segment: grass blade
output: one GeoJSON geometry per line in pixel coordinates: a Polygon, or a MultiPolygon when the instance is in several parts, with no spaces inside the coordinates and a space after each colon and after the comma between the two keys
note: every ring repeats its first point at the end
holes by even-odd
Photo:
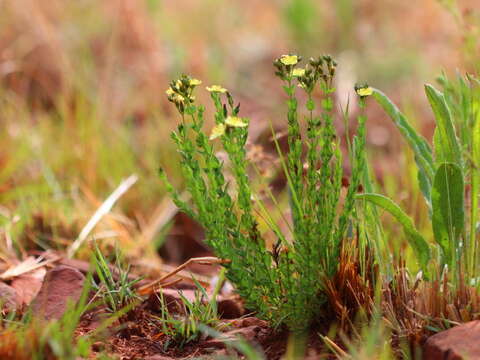
{"type": "Polygon", "coordinates": [[[405,233],[410,244],[414,250],[416,256],[423,270],[426,271],[428,263],[430,259],[430,249],[428,243],[415,227],[411,218],[395,203],[389,198],[379,194],[369,193],[357,195],[357,199],[364,199],[382,208],[392,215],[402,226],[405,233]]]}

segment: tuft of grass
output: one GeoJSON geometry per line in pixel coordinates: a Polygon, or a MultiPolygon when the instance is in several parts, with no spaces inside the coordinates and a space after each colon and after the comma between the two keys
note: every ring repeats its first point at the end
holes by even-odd
{"type": "Polygon", "coordinates": [[[221,324],[218,316],[216,299],[219,289],[217,288],[212,295],[210,301],[206,301],[209,297],[204,287],[196,281],[198,291],[195,292],[195,297],[193,301],[186,298],[180,291],[181,303],[183,310],[181,314],[171,314],[168,310],[165,300],[161,291],[157,295],[160,301],[161,307],[161,315],[160,319],[162,331],[167,338],[163,346],[166,351],[171,345],[181,348],[189,343],[199,340],[203,334],[202,326],[215,329],[219,329],[225,326],[221,324]]]}
{"type": "Polygon", "coordinates": [[[96,243],[95,242],[94,255],[94,264],[99,281],[98,283],[92,280],[93,288],[97,292],[96,295],[100,298],[102,302],[110,312],[115,313],[124,308],[140,300],[140,297],[135,293],[134,285],[139,282],[142,278],[130,279],[130,265],[125,266],[118,245],[115,246],[115,270],[112,269],[96,243]]]}

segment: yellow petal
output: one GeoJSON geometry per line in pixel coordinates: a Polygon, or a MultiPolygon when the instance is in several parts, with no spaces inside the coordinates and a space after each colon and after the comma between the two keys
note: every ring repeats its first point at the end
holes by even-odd
{"type": "Polygon", "coordinates": [[[242,118],[234,116],[228,116],[225,121],[225,122],[228,126],[235,127],[247,127],[248,125],[249,124],[242,119],[242,118]]]}
{"type": "Polygon", "coordinates": [[[282,55],[279,61],[285,65],[294,65],[298,63],[298,56],[296,55],[282,55]]]}
{"type": "Polygon", "coordinates": [[[221,136],[225,133],[226,127],[224,124],[217,124],[212,130],[211,134],[209,138],[211,140],[213,140],[221,136]]]}
{"type": "Polygon", "coordinates": [[[369,96],[373,94],[373,89],[370,87],[364,87],[362,88],[357,88],[356,91],[359,96],[364,97],[369,96]]]}
{"type": "Polygon", "coordinates": [[[169,96],[173,95],[174,93],[173,89],[170,87],[166,90],[166,94],[169,96]]]}
{"type": "Polygon", "coordinates": [[[292,73],[292,76],[297,77],[303,76],[305,73],[305,69],[301,68],[295,68],[292,73]]]}
{"type": "Polygon", "coordinates": [[[178,102],[184,102],[185,98],[181,95],[180,94],[176,94],[174,97],[174,100],[178,102]]]}
{"type": "Polygon", "coordinates": [[[203,82],[197,79],[193,78],[189,80],[191,81],[189,82],[191,86],[197,86],[201,84],[203,82]]]}
{"type": "Polygon", "coordinates": [[[213,85],[210,87],[206,87],[207,91],[212,92],[226,93],[227,91],[228,90],[218,85],[213,85]]]}

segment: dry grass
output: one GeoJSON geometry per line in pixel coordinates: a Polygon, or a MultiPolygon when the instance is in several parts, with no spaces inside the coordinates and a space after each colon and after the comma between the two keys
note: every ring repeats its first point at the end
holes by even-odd
{"type": "Polygon", "coordinates": [[[383,305],[386,320],[393,331],[395,343],[407,343],[414,347],[422,344],[428,336],[464,322],[480,319],[480,295],[477,289],[467,285],[464,281],[460,281],[458,287],[454,288],[448,278],[448,274],[441,279],[430,281],[422,281],[418,279],[412,279],[405,268],[401,267],[397,272],[394,279],[384,291],[383,305]]]}

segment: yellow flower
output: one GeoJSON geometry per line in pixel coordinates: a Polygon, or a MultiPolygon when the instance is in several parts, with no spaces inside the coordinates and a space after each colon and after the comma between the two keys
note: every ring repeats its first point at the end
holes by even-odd
{"type": "Polygon", "coordinates": [[[357,94],[362,97],[364,97],[369,96],[373,94],[373,89],[371,87],[367,86],[365,87],[361,87],[356,89],[357,94]]]}
{"type": "Polygon", "coordinates": [[[226,126],[223,124],[217,124],[212,130],[211,134],[209,138],[211,140],[213,140],[225,134],[226,126]]]}
{"type": "Polygon", "coordinates": [[[168,96],[172,96],[174,93],[173,89],[170,87],[166,90],[167,97],[168,96]]]}
{"type": "Polygon", "coordinates": [[[298,56],[296,55],[282,55],[280,59],[280,62],[285,65],[294,65],[298,63],[298,56]]]}
{"type": "Polygon", "coordinates": [[[295,68],[292,73],[292,76],[297,77],[303,76],[305,73],[305,69],[301,68],[295,68]]]}
{"type": "Polygon", "coordinates": [[[179,94],[175,94],[174,98],[173,96],[174,101],[179,102],[184,102],[185,98],[181,95],[179,94]]]}
{"type": "Polygon", "coordinates": [[[179,79],[177,79],[175,84],[177,88],[180,88],[182,84],[181,80],[179,79]]]}
{"type": "Polygon", "coordinates": [[[191,78],[189,84],[192,86],[197,86],[201,84],[203,82],[197,79],[193,78],[191,78]]]}
{"type": "Polygon", "coordinates": [[[226,93],[227,91],[228,90],[224,88],[219,85],[213,85],[210,87],[206,87],[206,90],[210,92],[226,93]]]}
{"type": "Polygon", "coordinates": [[[234,116],[228,116],[225,121],[226,125],[233,127],[247,127],[248,125],[249,124],[242,119],[242,118],[234,116]]]}

